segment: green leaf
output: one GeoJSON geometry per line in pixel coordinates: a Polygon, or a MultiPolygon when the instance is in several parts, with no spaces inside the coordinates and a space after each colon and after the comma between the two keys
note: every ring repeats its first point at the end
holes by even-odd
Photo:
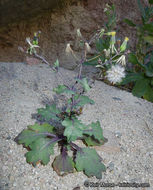
{"type": "Polygon", "coordinates": [[[145,41],[153,45],[153,36],[149,35],[150,36],[145,36],[143,37],[145,41]]]}
{"type": "Polygon", "coordinates": [[[65,85],[58,85],[58,87],[53,89],[53,91],[57,93],[58,94],[60,94],[64,92],[67,88],[65,85]]]}
{"type": "MultiPolygon", "coordinates": [[[[87,96],[81,95],[82,96],[78,95],[75,95],[74,97],[75,103],[74,104],[74,108],[77,109],[80,107],[82,107],[87,104],[94,104],[94,101],[92,100],[87,96]]],[[[72,104],[72,99],[71,98],[67,100],[69,101],[67,102],[69,106],[70,105],[72,104]]],[[[66,110],[67,113],[70,113],[71,109],[68,107],[66,110]]]]}
{"type": "Polygon", "coordinates": [[[153,77],[153,71],[148,68],[145,73],[146,73],[146,76],[149,77],[153,77]]]}
{"type": "Polygon", "coordinates": [[[153,77],[151,80],[151,86],[153,86],[153,77]]]}
{"type": "Polygon", "coordinates": [[[27,147],[32,143],[38,139],[44,137],[48,136],[51,132],[52,134],[53,128],[54,127],[48,124],[46,124],[40,125],[36,124],[32,126],[28,126],[29,129],[26,129],[21,132],[15,139],[15,143],[16,142],[19,144],[24,144],[25,146],[26,147],[27,147]]]}
{"type": "Polygon", "coordinates": [[[143,99],[149,100],[147,101],[153,102],[153,88],[149,85],[148,84],[147,89],[143,97],[145,98],[143,99]]]}
{"type": "Polygon", "coordinates": [[[26,159],[28,163],[32,163],[35,167],[37,163],[39,161],[41,161],[42,164],[46,165],[50,160],[50,155],[54,153],[53,146],[54,148],[55,143],[56,143],[54,139],[44,138],[40,138],[38,139],[34,142],[31,145],[30,143],[30,147],[31,151],[27,152],[25,156],[26,156],[26,159]]]}
{"type": "Polygon", "coordinates": [[[41,117],[41,119],[45,119],[45,121],[48,121],[52,119],[57,120],[59,121],[60,119],[58,116],[59,113],[60,115],[60,111],[57,107],[56,109],[56,105],[54,104],[52,105],[46,105],[46,108],[42,108],[38,109],[38,113],[41,117]]]}
{"type": "Polygon", "coordinates": [[[42,125],[40,125],[36,123],[37,124],[31,125],[29,125],[28,128],[29,129],[36,132],[46,132],[53,133],[54,127],[47,123],[45,123],[42,125]]]}
{"type": "Polygon", "coordinates": [[[128,24],[130,26],[135,27],[137,25],[135,24],[130,20],[128,19],[124,19],[124,22],[128,24]]]}
{"type": "Polygon", "coordinates": [[[97,64],[97,62],[98,58],[95,60],[91,61],[87,61],[83,63],[83,65],[92,66],[96,66],[97,64]]]}
{"type": "Polygon", "coordinates": [[[70,120],[71,119],[66,118],[62,123],[63,126],[65,126],[64,136],[66,136],[69,142],[72,141],[78,140],[77,139],[78,137],[82,137],[83,135],[83,130],[86,129],[86,126],[80,122],[77,118],[74,118],[70,120]]]}
{"type": "Polygon", "coordinates": [[[135,54],[131,53],[130,53],[128,57],[128,61],[136,65],[137,64],[139,64],[138,60],[135,54]]]}
{"type": "Polygon", "coordinates": [[[87,130],[84,131],[84,134],[86,134],[90,136],[94,136],[94,138],[100,141],[101,140],[105,141],[104,140],[103,133],[102,129],[100,125],[100,123],[98,120],[96,123],[92,122],[91,124],[87,126],[87,130]]]}
{"type": "Polygon", "coordinates": [[[153,4],[153,0],[149,0],[149,3],[152,4],[153,4]]]}
{"type": "Polygon", "coordinates": [[[58,71],[59,65],[59,60],[58,59],[54,62],[53,67],[54,72],[55,71],[58,71]]]}
{"type": "Polygon", "coordinates": [[[131,53],[130,53],[128,57],[128,61],[131,63],[136,65],[137,64],[143,68],[146,69],[146,67],[138,61],[138,60],[135,54],[131,53]]]}
{"type": "Polygon", "coordinates": [[[84,79],[79,80],[81,79],[78,79],[78,82],[82,84],[83,87],[86,92],[90,90],[90,88],[88,84],[88,82],[86,78],[82,78],[84,79]]]}
{"type": "Polygon", "coordinates": [[[141,97],[145,94],[149,84],[149,81],[146,79],[142,79],[137,81],[136,82],[136,83],[132,91],[132,93],[134,96],[141,97]]]}
{"type": "Polygon", "coordinates": [[[130,83],[130,82],[134,82],[138,80],[144,79],[144,77],[142,73],[131,73],[127,74],[125,78],[124,78],[120,84],[120,85],[124,85],[130,83]]]}
{"type": "Polygon", "coordinates": [[[143,27],[143,29],[149,31],[147,32],[153,33],[153,24],[145,24],[143,27]]]}
{"type": "Polygon", "coordinates": [[[88,136],[86,137],[85,137],[83,141],[84,141],[84,143],[88,146],[100,146],[104,144],[104,143],[108,141],[104,136],[104,140],[101,140],[99,141],[92,137],[88,136]]]}
{"type": "Polygon", "coordinates": [[[71,90],[70,90],[64,85],[58,85],[58,87],[53,89],[53,91],[57,93],[58,94],[65,93],[70,94],[72,94],[70,95],[75,94],[75,92],[71,90]]]}
{"type": "Polygon", "coordinates": [[[56,156],[54,161],[53,163],[53,167],[55,171],[56,171],[58,175],[63,176],[69,173],[72,173],[74,170],[74,163],[71,157],[70,158],[67,154],[63,156],[62,155],[56,156]]]}
{"type": "MultiPolygon", "coordinates": [[[[76,106],[77,108],[78,106],[82,107],[87,104],[94,104],[94,101],[87,96],[83,95],[81,96],[79,96],[79,100],[76,106]]],[[[77,96],[75,96],[75,97],[77,101],[77,96]]]]}
{"type": "Polygon", "coordinates": [[[57,59],[55,63],[54,61],[54,67],[59,67],[59,60],[57,59]]]}
{"type": "Polygon", "coordinates": [[[105,165],[101,163],[101,158],[94,149],[88,148],[82,148],[81,150],[83,151],[77,151],[75,162],[76,162],[76,167],[77,171],[84,171],[84,172],[88,177],[95,176],[97,177],[95,178],[101,179],[102,177],[102,172],[106,171],[106,169],[105,165]]]}

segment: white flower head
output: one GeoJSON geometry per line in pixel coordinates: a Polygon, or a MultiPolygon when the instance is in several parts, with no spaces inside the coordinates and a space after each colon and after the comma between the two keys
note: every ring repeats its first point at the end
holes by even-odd
{"type": "Polygon", "coordinates": [[[90,43],[85,42],[85,47],[87,52],[91,52],[91,48],[89,44],[90,43]]]}
{"type": "Polygon", "coordinates": [[[69,42],[66,47],[66,51],[65,49],[66,54],[70,55],[68,54],[73,53],[73,51],[69,42]]]}
{"type": "Polygon", "coordinates": [[[122,80],[125,76],[125,68],[117,64],[118,65],[114,65],[105,73],[107,73],[106,77],[111,83],[115,84],[121,82],[122,80]]]}
{"type": "Polygon", "coordinates": [[[123,65],[121,66],[126,66],[126,62],[125,55],[123,55],[120,57],[119,58],[116,62],[118,64],[123,65]]]}

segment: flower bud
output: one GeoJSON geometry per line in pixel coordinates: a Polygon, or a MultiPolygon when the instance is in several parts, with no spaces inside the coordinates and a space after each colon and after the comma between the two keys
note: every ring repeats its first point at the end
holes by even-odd
{"type": "Polygon", "coordinates": [[[116,34],[116,32],[114,31],[110,32],[108,32],[107,35],[115,36],[116,34]]]}
{"type": "Polygon", "coordinates": [[[130,38],[126,37],[125,38],[121,46],[120,47],[120,52],[122,52],[126,50],[127,44],[127,43],[129,39],[130,38]]]}

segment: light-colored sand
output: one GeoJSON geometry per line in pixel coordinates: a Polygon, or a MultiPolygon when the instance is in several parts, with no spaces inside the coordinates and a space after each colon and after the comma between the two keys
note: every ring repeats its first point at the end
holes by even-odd
{"type": "MultiPolygon", "coordinates": [[[[0,63],[0,189],[5,190],[71,190],[79,185],[81,190],[86,189],[104,189],[102,188],[86,188],[83,181],[88,180],[95,183],[100,181],[94,177],[89,179],[81,172],[68,175],[64,177],[59,177],[53,170],[51,166],[54,157],[51,157],[50,163],[46,166],[39,165],[35,168],[27,163],[24,156],[27,150],[22,147],[22,145],[17,145],[13,140],[27,125],[34,124],[35,120],[31,118],[31,114],[36,113],[36,109],[44,106],[43,102],[50,100],[53,98],[52,88],[63,82],[52,71],[47,65],[37,65],[31,66],[20,63],[0,63]]],[[[101,82],[95,81],[93,87],[88,94],[95,101],[95,105],[86,105],[80,118],[87,123],[94,121],[99,120],[104,131],[104,136],[108,138],[108,143],[100,147],[95,147],[107,167],[107,171],[103,175],[103,179],[99,182],[116,183],[128,182],[131,183],[150,183],[151,187],[145,190],[149,190],[153,189],[153,104],[142,99],[135,97],[130,93],[121,90],[107,85],[101,82]]],[[[63,78],[68,84],[75,75],[76,74],[71,71],[61,69],[63,76],[63,78]]],[[[117,186],[113,188],[104,188],[105,190],[114,189],[125,189],[125,188],[117,186]]],[[[55,153],[58,153],[58,149],[55,147],[55,153]]],[[[136,189],[134,188],[126,188],[129,189],[136,189]]],[[[137,188],[138,190],[143,188],[137,188]]]]}

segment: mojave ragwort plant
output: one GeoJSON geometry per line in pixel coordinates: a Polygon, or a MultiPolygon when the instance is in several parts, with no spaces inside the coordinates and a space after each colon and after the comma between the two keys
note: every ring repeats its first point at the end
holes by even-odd
{"type": "MultiPolygon", "coordinates": [[[[94,104],[94,101],[84,94],[86,92],[90,90],[90,87],[86,78],[82,77],[82,68],[83,64],[86,59],[86,54],[89,49],[89,45],[85,41],[84,46],[83,58],[80,61],[79,67],[80,66],[78,74],[75,79],[75,81],[72,85],[68,86],[65,84],[59,85],[52,90],[57,94],[66,94],[67,100],[64,107],[60,107],[55,104],[48,105],[44,108],[40,108],[36,111],[38,111],[36,118],[40,121],[32,125],[28,126],[28,128],[23,130],[15,139],[18,144],[22,144],[29,150],[25,155],[27,162],[35,166],[40,162],[44,165],[48,164],[50,160],[50,155],[54,155],[54,147],[57,142],[60,149],[60,154],[56,156],[52,164],[53,167],[57,174],[62,176],[75,171],[83,171],[88,177],[95,176],[99,179],[103,178],[102,177],[102,172],[106,170],[105,165],[101,162],[102,158],[97,154],[96,150],[89,146],[99,146],[104,144],[107,140],[103,135],[103,131],[100,125],[99,121],[86,125],[79,120],[78,117],[82,112],[83,106],[87,104],[94,104]],[[87,147],[80,147],[73,142],[77,140],[82,140],[87,147]],[[70,157],[70,152],[72,153],[70,157]]],[[[27,41],[30,47],[29,47],[27,52],[43,61],[48,64],[48,62],[41,56],[37,54],[36,48],[39,48],[37,35],[35,33],[35,37],[32,42],[28,37],[27,41]]],[[[59,72],[59,62],[58,60],[54,63],[53,70],[58,73],[59,72]]],[[[70,44],[68,44],[65,52],[74,54],[71,48],[70,44]]]]}

